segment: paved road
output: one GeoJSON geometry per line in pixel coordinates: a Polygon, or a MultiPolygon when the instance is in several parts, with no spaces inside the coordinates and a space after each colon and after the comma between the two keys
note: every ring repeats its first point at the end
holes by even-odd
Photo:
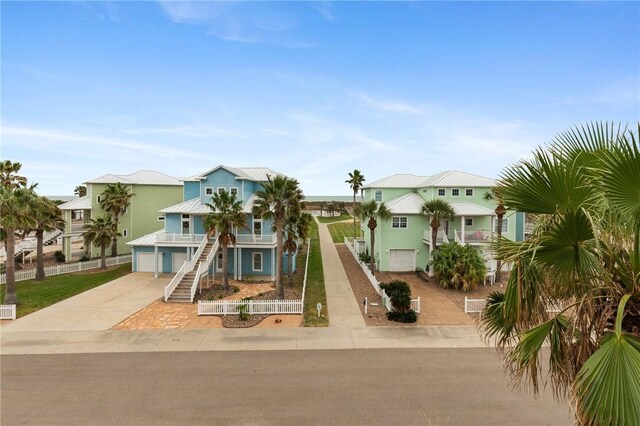
{"type": "Polygon", "coordinates": [[[490,349],[378,349],[360,350],[252,352],[191,352],[1,356],[1,420],[3,425],[24,424],[114,425],[181,424],[278,424],[483,425],[572,425],[566,405],[555,403],[547,394],[539,400],[511,390],[505,379],[494,351],[490,349]]]}

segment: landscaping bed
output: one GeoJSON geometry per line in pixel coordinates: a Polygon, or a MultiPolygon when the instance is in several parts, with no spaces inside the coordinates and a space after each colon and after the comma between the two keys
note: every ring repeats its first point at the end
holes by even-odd
{"type": "Polygon", "coordinates": [[[387,310],[381,303],[381,298],[377,293],[347,247],[343,243],[335,246],[344,268],[344,269],[359,306],[364,319],[367,326],[412,326],[418,323],[402,323],[388,320],[386,316],[387,310]],[[370,304],[372,302],[380,304],[377,306],[368,305],[368,314],[364,315],[364,306],[363,301],[366,296],[370,304]]]}

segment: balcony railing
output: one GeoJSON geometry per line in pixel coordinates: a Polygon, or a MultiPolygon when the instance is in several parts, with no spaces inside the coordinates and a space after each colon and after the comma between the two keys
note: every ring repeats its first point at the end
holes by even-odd
{"type": "Polygon", "coordinates": [[[274,244],[276,241],[276,234],[259,235],[253,234],[236,234],[236,243],[239,244],[274,244]]]}
{"type": "Polygon", "coordinates": [[[205,234],[188,234],[166,233],[158,233],[156,237],[156,243],[173,243],[196,244],[200,244],[206,236],[205,234]]]}
{"type": "Polygon", "coordinates": [[[475,231],[455,231],[456,235],[456,241],[462,243],[474,244],[475,243],[490,243],[493,235],[491,231],[487,230],[477,230],[475,231]]]}
{"type": "MultiPolygon", "coordinates": [[[[436,239],[436,243],[446,243],[450,242],[448,237],[443,229],[439,229],[437,233],[436,239]]],[[[423,236],[423,240],[430,244],[431,244],[431,239],[432,241],[431,234],[432,230],[430,229],[425,229],[424,232],[423,236]]]]}

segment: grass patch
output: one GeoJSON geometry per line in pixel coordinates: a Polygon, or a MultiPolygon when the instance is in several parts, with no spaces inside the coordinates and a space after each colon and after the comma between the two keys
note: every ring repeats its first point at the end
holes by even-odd
{"type": "MultiPolygon", "coordinates": [[[[318,227],[317,222],[312,221],[310,231],[310,249],[306,292],[304,304],[304,313],[303,324],[307,327],[326,327],[329,323],[325,286],[324,281],[322,260],[320,247],[318,227]],[[318,302],[322,303],[324,317],[318,318],[316,306],[318,302]]],[[[298,264],[304,268],[303,263],[298,264]]]]}
{"type": "MultiPolygon", "coordinates": [[[[350,223],[336,223],[328,225],[327,227],[331,235],[332,239],[334,243],[344,243],[344,237],[351,238],[353,237],[353,222],[350,223]]],[[[359,221],[356,221],[356,231],[358,236],[361,236],[360,223],[359,221]]]]}
{"type": "Polygon", "coordinates": [[[331,223],[348,220],[352,220],[354,216],[348,215],[342,215],[340,216],[333,216],[335,217],[325,216],[322,217],[318,216],[317,218],[320,223],[331,223]]]}
{"type": "MultiPolygon", "coordinates": [[[[104,271],[89,273],[89,272],[70,274],[66,274],[48,277],[43,281],[38,282],[33,280],[16,282],[16,292],[20,303],[17,308],[17,317],[21,317],[51,305],[125,275],[131,272],[131,263],[119,265],[115,268],[104,271]]],[[[0,289],[0,300],[4,300],[5,290],[5,284],[0,289]]]]}

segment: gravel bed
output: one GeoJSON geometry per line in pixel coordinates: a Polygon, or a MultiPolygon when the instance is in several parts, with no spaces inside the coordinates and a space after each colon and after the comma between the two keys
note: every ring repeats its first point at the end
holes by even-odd
{"type": "Polygon", "coordinates": [[[337,244],[336,248],[351,286],[359,305],[361,313],[367,326],[414,326],[418,323],[404,323],[389,321],[386,317],[387,310],[381,304],[381,299],[375,290],[347,247],[343,244],[337,244]],[[364,314],[364,308],[363,301],[365,297],[368,297],[369,303],[373,302],[379,304],[379,306],[373,306],[369,305],[367,315],[364,314]]]}
{"type": "Polygon", "coordinates": [[[202,294],[196,294],[195,301],[210,301],[221,300],[225,298],[238,292],[239,291],[239,287],[231,285],[229,290],[225,290],[222,285],[215,284],[207,288],[202,290],[202,294]]]}

